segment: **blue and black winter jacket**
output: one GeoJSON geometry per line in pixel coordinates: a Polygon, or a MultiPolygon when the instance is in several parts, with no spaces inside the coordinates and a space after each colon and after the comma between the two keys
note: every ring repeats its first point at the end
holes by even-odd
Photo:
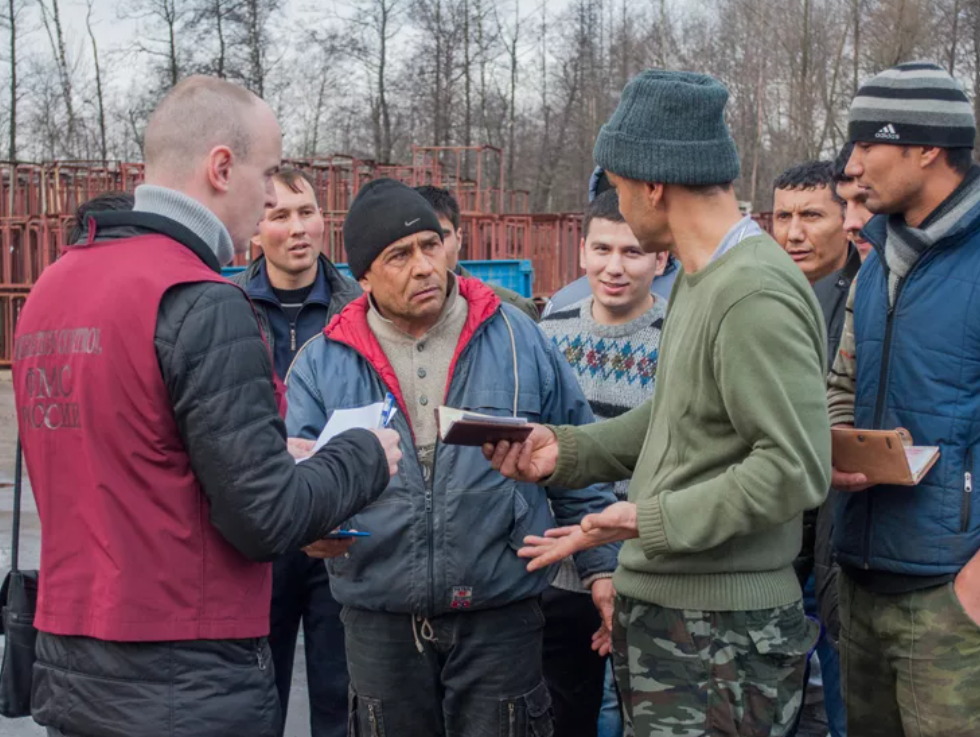
{"type": "Polygon", "coordinates": [[[954,574],[980,550],[980,504],[972,488],[980,457],[980,209],[977,205],[921,257],[901,284],[893,308],[888,301],[888,269],[883,260],[887,218],[878,215],[863,232],[875,247],[858,274],[854,310],[856,365],[855,427],[881,429],[907,428],[916,445],[940,446],[940,459],[919,485],[912,487],[879,485],[861,493],[839,494],[834,541],[840,563],[857,568],[923,576],[954,574]]]}

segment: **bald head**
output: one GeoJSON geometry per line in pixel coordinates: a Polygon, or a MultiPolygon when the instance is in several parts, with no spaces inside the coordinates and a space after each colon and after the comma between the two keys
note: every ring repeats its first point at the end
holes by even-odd
{"type": "Polygon", "coordinates": [[[254,94],[235,84],[216,78],[196,74],[181,81],[160,102],[149,120],[144,137],[144,159],[149,179],[191,169],[216,146],[227,146],[236,158],[247,161],[253,144],[255,118],[260,112],[272,115],[265,103],[254,94]]]}
{"type": "MultiPolygon", "coordinates": [[[[237,250],[245,251],[267,208],[276,205],[276,193],[272,178],[279,168],[282,152],[281,132],[274,113],[265,102],[247,90],[226,81],[204,76],[192,76],[177,84],[160,103],[149,120],[144,139],[145,183],[175,190],[200,202],[219,218],[228,231],[237,250]]],[[[232,258],[230,253],[218,257],[232,258]]]]}

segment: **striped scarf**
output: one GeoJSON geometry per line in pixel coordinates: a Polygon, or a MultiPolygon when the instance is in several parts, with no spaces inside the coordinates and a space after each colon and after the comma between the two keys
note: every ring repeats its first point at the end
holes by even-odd
{"type": "Polygon", "coordinates": [[[890,215],[887,222],[887,234],[884,252],[884,259],[888,269],[889,305],[894,306],[899,287],[921,256],[937,242],[951,232],[960,221],[980,203],[980,168],[974,166],[960,185],[923,223],[921,228],[913,228],[906,224],[902,214],[890,215]]]}

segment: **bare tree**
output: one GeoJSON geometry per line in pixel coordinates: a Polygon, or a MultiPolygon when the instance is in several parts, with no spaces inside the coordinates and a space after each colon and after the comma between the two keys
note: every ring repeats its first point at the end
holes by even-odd
{"type": "Polygon", "coordinates": [[[337,66],[342,63],[344,55],[343,40],[338,34],[330,32],[324,33],[314,32],[309,34],[308,49],[306,57],[311,65],[315,64],[316,73],[312,75],[304,75],[305,84],[299,91],[302,101],[305,121],[300,150],[303,158],[310,158],[321,154],[322,128],[326,117],[330,94],[338,85],[337,66]]]}
{"type": "Polygon", "coordinates": [[[243,81],[247,87],[261,97],[265,97],[268,74],[274,61],[270,59],[270,53],[273,43],[269,27],[270,18],[279,8],[281,0],[240,0],[239,12],[240,42],[246,53],[245,75],[243,81]]]}
{"type": "Polygon", "coordinates": [[[186,18],[183,30],[197,39],[196,46],[209,56],[199,66],[200,71],[222,78],[227,78],[233,63],[230,57],[229,46],[231,42],[229,36],[236,22],[241,0],[195,0],[186,18]]]}
{"type": "Polygon", "coordinates": [[[106,121],[102,74],[99,53],[96,39],[92,25],[92,16],[94,4],[94,0],[87,0],[86,26],[92,47],[95,78],[99,136],[101,159],[105,162],[107,158],[106,121]]]}
{"type": "Polygon", "coordinates": [[[464,145],[472,146],[472,61],[470,31],[471,14],[469,0],[463,0],[463,11],[464,25],[463,29],[464,45],[464,133],[463,137],[464,145]]]}
{"type": "Polygon", "coordinates": [[[67,119],[67,130],[64,140],[65,149],[69,156],[77,155],[77,122],[75,112],[73,82],[73,67],[68,58],[60,9],[58,0],[38,0],[43,24],[49,40],[57,71],[62,99],[67,119]]]}
{"type": "Polygon", "coordinates": [[[947,48],[945,56],[946,66],[950,74],[955,75],[957,61],[961,27],[961,17],[965,10],[963,0],[944,0],[936,4],[936,8],[939,14],[939,24],[937,28],[939,39],[946,41],[947,48]]]}
{"type": "Polygon", "coordinates": [[[861,54],[861,37],[862,15],[862,0],[853,0],[852,10],[853,46],[853,53],[852,95],[856,95],[859,87],[860,62],[861,54]]]}
{"type": "Polygon", "coordinates": [[[110,158],[138,157],[146,119],[160,96],[186,73],[203,72],[239,82],[264,95],[282,115],[286,155],[316,156],[335,150],[382,162],[407,161],[410,143],[494,145],[504,149],[505,182],[532,190],[533,209],[577,210],[583,202],[595,136],[616,105],[623,86],[640,69],[655,67],[710,72],[731,90],[726,115],[742,159],[744,178],[735,183],[739,196],[763,211],[771,206],[769,182],[785,167],[804,158],[832,156],[844,139],[847,107],[862,78],[898,62],[919,58],[934,59],[963,79],[980,114],[980,0],[713,0],[706,2],[603,0],[353,0],[326,4],[315,34],[278,25],[307,9],[304,0],[88,0],[84,38],[72,38],[67,0],[0,0],[0,23],[10,36],[2,55],[6,103],[0,109],[7,135],[3,152],[10,157],[43,158],[82,154],[110,158]],[[113,51],[100,32],[98,12],[106,3],[138,22],[138,37],[129,47],[133,82],[125,92],[108,83],[113,51]],[[48,43],[25,45],[29,7],[48,43]]]}
{"type": "Polygon", "coordinates": [[[178,41],[181,31],[188,16],[189,6],[181,0],[131,0],[126,9],[124,17],[134,18],[150,26],[152,30],[142,29],[136,42],[136,51],[162,61],[160,68],[162,87],[168,88],[176,85],[182,75],[182,59],[183,53],[178,41]]]}
{"type": "Polygon", "coordinates": [[[18,102],[20,97],[18,77],[18,66],[19,62],[17,44],[20,31],[19,16],[23,8],[21,0],[7,0],[3,22],[7,25],[9,36],[8,48],[9,52],[9,107],[8,130],[8,160],[16,161],[18,153],[17,139],[18,131],[18,102]]]}
{"type": "Polygon", "coordinates": [[[499,14],[495,10],[498,32],[505,46],[509,73],[506,102],[507,138],[507,154],[506,177],[507,182],[513,183],[515,174],[516,136],[516,103],[518,83],[519,48],[521,24],[520,5],[520,0],[514,0],[513,26],[506,27],[499,14]]]}
{"type": "Polygon", "coordinates": [[[377,161],[386,162],[391,161],[393,148],[392,115],[387,86],[388,84],[390,45],[401,29],[402,16],[405,8],[405,0],[357,0],[353,5],[353,12],[347,21],[355,30],[355,36],[361,40],[355,50],[357,55],[368,71],[370,94],[370,118],[372,126],[374,157],[377,161]]]}

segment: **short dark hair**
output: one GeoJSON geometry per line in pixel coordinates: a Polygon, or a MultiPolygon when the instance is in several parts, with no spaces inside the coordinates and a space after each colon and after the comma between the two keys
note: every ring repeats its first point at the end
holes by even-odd
{"type": "Polygon", "coordinates": [[[274,180],[278,181],[288,188],[293,192],[298,194],[302,192],[301,181],[305,181],[310,187],[313,193],[314,199],[319,207],[315,182],[310,173],[305,170],[289,166],[283,166],[273,176],[274,180]]]}
{"type": "Polygon", "coordinates": [[[112,190],[102,193],[79,205],[75,214],[74,223],[67,242],[69,244],[76,244],[83,241],[87,233],[87,219],[89,215],[100,212],[121,211],[128,211],[134,208],[134,195],[128,192],[112,190]]]}
{"type": "Polygon", "coordinates": [[[960,175],[965,175],[974,164],[973,153],[973,149],[966,147],[960,147],[958,148],[950,148],[946,149],[946,156],[948,165],[960,175]]]}
{"type": "Polygon", "coordinates": [[[582,238],[587,239],[592,220],[601,219],[617,223],[624,223],[625,219],[619,209],[619,203],[618,196],[615,190],[609,189],[596,196],[587,206],[583,218],[582,238]]]}
{"type": "Polygon", "coordinates": [[[711,197],[732,190],[732,182],[702,185],[682,185],[685,189],[694,194],[701,197],[711,197]]]}
{"type": "Polygon", "coordinates": [[[460,207],[454,196],[446,189],[430,185],[424,185],[415,188],[436,212],[437,216],[449,219],[455,231],[460,228],[460,207]]]}
{"type": "Polygon", "coordinates": [[[833,177],[834,183],[841,183],[853,181],[853,177],[846,174],[846,168],[853,152],[855,146],[855,142],[849,142],[844,144],[833,163],[833,177]]]}
{"type": "Polygon", "coordinates": [[[834,166],[831,162],[812,160],[790,167],[775,179],[773,186],[773,190],[814,190],[820,188],[827,188],[835,202],[844,206],[844,202],[838,195],[835,187],[834,166]]]}

